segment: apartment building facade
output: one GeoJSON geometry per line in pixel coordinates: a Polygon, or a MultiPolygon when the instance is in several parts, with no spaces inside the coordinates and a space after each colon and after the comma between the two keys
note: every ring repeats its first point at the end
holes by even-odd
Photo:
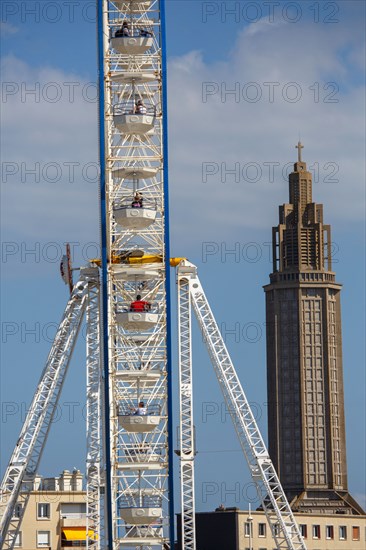
{"type": "MultiPolygon", "coordinates": [[[[197,550],[276,550],[275,543],[269,528],[264,512],[260,511],[249,512],[235,508],[225,508],[221,506],[212,512],[206,512],[196,513],[197,550]]],[[[332,513],[328,514],[316,515],[312,513],[294,513],[308,550],[366,550],[366,516],[353,516],[346,514],[336,515],[332,513]]],[[[178,515],[177,527],[178,535],[177,550],[181,550],[181,538],[180,515],[178,515]]]]}
{"type": "MultiPolygon", "coordinates": [[[[86,493],[83,489],[83,477],[79,470],[75,469],[71,472],[65,469],[59,477],[51,478],[36,477],[29,499],[15,546],[24,550],[36,550],[40,549],[55,550],[86,547],[86,493]]],[[[14,514],[22,514],[22,510],[20,506],[14,510],[14,514]]]]}

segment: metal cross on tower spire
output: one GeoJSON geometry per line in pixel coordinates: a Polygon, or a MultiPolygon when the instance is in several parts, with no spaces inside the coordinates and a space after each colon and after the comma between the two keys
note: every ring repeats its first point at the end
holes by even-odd
{"type": "Polygon", "coordinates": [[[300,140],[298,143],[299,144],[295,146],[298,150],[298,162],[302,162],[302,150],[304,147],[301,142],[300,140]]]}

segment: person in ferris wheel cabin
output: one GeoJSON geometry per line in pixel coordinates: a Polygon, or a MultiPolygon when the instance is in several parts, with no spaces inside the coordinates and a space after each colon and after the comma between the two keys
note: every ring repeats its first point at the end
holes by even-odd
{"type": "Polygon", "coordinates": [[[131,34],[129,23],[126,21],[124,21],[121,28],[116,31],[115,36],[116,37],[129,37],[131,34]]]}
{"type": "Polygon", "coordinates": [[[134,111],[134,114],[138,114],[143,115],[147,114],[147,109],[142,100],[141,99],[136,102],[136,103],[134,111]]]}
{"type": "Polygon", "coordinates": [[[136,410],[135,411],[134,415],[141,416],[146,416],[147,414],[147,407],[145,407],[145,405],[143,401],[140,401],[136,410]]]}
{"type": "Polygon", "coordinates": [[[142,208],[143,206],[143,196],[141,192],[137,191],[136,190],[132,203],[132,208],[142,208]]]}
{"type": "Polygon", "coordinates": [[[133,312],[145,312],[150,310],[152,305],[148,302],[141,299],[141,295],[137,295],[135,301],[131,303],[130,307],[130,311],[133,312]]]}
{"type": "Polygon", "coordinates": [[[149,31],[147,29],[141,28],[140,31],[140,36],[143,37],[150,37],[154,35],[149,31]]]}

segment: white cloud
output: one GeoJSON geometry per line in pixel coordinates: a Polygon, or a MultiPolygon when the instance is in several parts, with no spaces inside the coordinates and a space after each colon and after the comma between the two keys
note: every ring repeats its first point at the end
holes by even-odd
{"type": "Polygon", "coordinates": [[[259,20],[248,25],[244,31],[247,36],[253,36],[256,34],[262,33],[270,31],[274,27],[285,24],[285,20],[278,19],[272,22],[269,17],[264,17],[259,20]]]}
{"type": "Polygon", "coordinates": [[[17,27],[7,22],[1,21],[0,24],[0,31],[3,36],[12,35],[18,32],[19,30],[17,27]]]}
{"type": "Polygon", "coordinates": [[[97,151],[96,145],[97,129],[97,109],[96,102],[87,100],[87,93],[95,93],[95,87],[77,75],[65,73],[52,67],[32,67],[14,56],[8,56],[2,60],[3,88],[3,158],[7,160],[41,161],[73,160],[90,161],[96,159],[97,151]]]}
{"type": "Polygon", "coordinates": [[[98,237],[97,150],[97,106],[95,101],[87,101],[95,92],[95,86],[76,75],[67,73],[52,67],[32,67],[12,55],[2,59],[3,89],[2,125],[2,238],[7,241],[74,240],[94,240],[98,237]]]}

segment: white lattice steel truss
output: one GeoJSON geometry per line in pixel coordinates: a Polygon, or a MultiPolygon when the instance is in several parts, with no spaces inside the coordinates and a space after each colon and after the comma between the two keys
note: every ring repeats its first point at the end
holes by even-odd
{"type": "Polygon", "coordinates": [[[101,550],[105,541],[103,520],[103,505],[104,501],[101,497],[104,464],[103,459],[102,415],[103,409],[103,387],[101,357],[100,293],[98,270],[94,267],[95,281],[89,283],[87,290],[86,326],[86,366],[87,388],[86,418],[87,452],[86,462],[87,494],[87,547],[96,550],[101,550]]]}
{"type": "Polygon", "coordinates": [[[191,313],[191,299],[188,279],[186,274],[182,275],[182,267],[178,272],[178,308],[179,366],[180,423],[179,428],[179,445],[181,492],[181,530],[182,550],[196,550],[195,529],[195,506],[194,473],[195,440],[194,435],[193,408],[192,354],[191,313]]]}
{"type": "MultiPolygon", "coordinates": [[[[183,291],[188,284],[194,310],[201,330],[204,337],[217,378],[233,422],[243,451],[249,466],[252,478],[256,485],[258,494],[267,518],[277,549],[298,550],[307,550],[273,465],[238,377],[198,277],[196,267],[187,261],[183,261],[178,268],[178,282],[183,291]]],[[[180,322],[187,327],[187,307],[180,322]]],[[[181,347],[182,363],[186,360],[186,351],[181,347]]],[[[184,503],[188,507],[190,503],[188,497],[184,503]]],[[[181,396],[182,403],[185,396],[181,396]]]]}
{"type": "Polygon", "coordinates": [[[82,320],[85,308],[88,301],[88,291],[89,285],[95,285],[98,273],[96,268],[82,270],[79,283],[75,286],[67,305],[53,343],[36,391],[1,485],[1,549],[10,549],[14,547],[29,496],[30,492],[33,488],[37,471],[52,421],[59,399],[82,320]],[[14,515],[14,509],[19,512],[14,515]]]}
{"type": "Polygon", "coordinates": [[[108,358],[109,400],[106,410],[109,415],[110,431],[106,439],[111,452],[110,477],[111,537],[114,550],[121,548],[163,548],[169,539],[168,490],[168,474],[167,348],[164,201],[162,88],[162,47],[160,1],[145,1],[103,0],[104,12],[103,26],[104,42],[104,102],[106,210],[108,328],[108,358]],[[150,304],[150,309],[139,314],[130,312],[132,302],[136,300],[137,295],[150,304]],[[147,415],[138,417],[134,414],[142,400],[147,415]],[[136,192],[143,197],[143,203],[132,205],[136,192]],[[144,113],[135,113],[138,100],[144,104],[144,113]],[[127,28],[125,36],[117,34],[123,29],[123,22],[127,28]]]}

